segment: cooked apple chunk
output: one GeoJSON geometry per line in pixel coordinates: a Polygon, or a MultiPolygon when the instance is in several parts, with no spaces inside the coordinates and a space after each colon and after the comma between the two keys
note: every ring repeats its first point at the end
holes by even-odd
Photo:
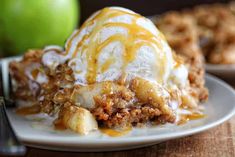
{"type": "Polygon", "coordinates": [[[59,116],[59,117],[56,122],[61,124],[65,126],[65,128],[71,129],[71,130],[84,135],[88,134],[90,131],[95,130],[98,128],[98,125],[93,115],[87,110],[83,108],[75,106],[68,106],[70,107],[65,107],[60,111],[59,116]]]}
{"type": "Polygon", "coordinates": [[[142,102],[150,104],[156,107],[162,112],[163,116],[170,115],[166,117],[168,118],[167,119],[171,121],[174,121],[175,118],[172,110],[170,106],[169,105],[170,96],[168,92],[161,86],[157,84],[153,83],[152,83],[141,78],[136,77],[136,78],[132,80],[130,88],[135,92],[137,98],[142,102]]]}

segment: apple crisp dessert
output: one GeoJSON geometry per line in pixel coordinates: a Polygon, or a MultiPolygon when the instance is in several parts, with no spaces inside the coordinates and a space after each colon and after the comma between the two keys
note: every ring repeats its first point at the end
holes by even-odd
{"type": "MultiPolygon", "coordinates": [[[[151,21],[146,18],[127,9],[116,7],[109,7],[101,10],[95,13],[77,30],[68,38],[64,48],[56,46],[49,46],[42,50],[31,50],[25,53],[21,61],[15,61],[11,62],[10,67],[14,88],[14,95],[15,99],[30,101],[31,106],[25,107],[19,106],[18,113],[25,113],[26,109],[30,115],[38,112],[45,113],[55,117],[54,123],[55,127],[60,128],[69,129],[82,134],[86,134],[101,127],[106,128],[125,128],[134,126],[151,125],[155,125],[167,123],[177,123],[179,120],[179,109],[184,109],[191,113],[200,115],[198,111],[199,103],[205,101],[209,95],[204,85],[202,58],[197,56],[192,56],[185,51],[185,55],[181,56],[174,53],[168,45],[163,34],[157,29],[151,21]]],[[[189,44],[189,48],[193,50],[196,48],[189,44]]]]}

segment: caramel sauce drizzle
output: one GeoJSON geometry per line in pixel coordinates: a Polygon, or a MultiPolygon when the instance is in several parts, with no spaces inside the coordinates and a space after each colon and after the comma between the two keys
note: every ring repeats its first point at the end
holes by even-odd
{"type": "Polygon", "coordinates": [[[31,74],[34,80],[36,80],[37,77],[39,73],[39,70],[37,69],[35,69],[31,71],[31,74]]]}
{"type": "Polygon", "coordinates": [[[99,128],[100,131],[105,134],[112,137],[116,137],[123,136],[129,133],[132,129],[132,127],[127,127],[121,130],[116,130],[108,128],[99,128]]]}
{"type": "MultiPolygon", "coordinates": [[[[135,59],[136,53],[138,49],[144,45],[147,45],[153,48],[158,52],[162,50],[162,47],[160,41],[165,37],[162,35],[156,36],[152,33],[143,27],[137,24],[137,19],[142,18],[139,14],[131,13],[125,11],[107,8],[105,8],[97,14],[91,19],[86,21],[82,26],[79,31],[76,32],[68,41],[66,47],[66,51],[65,55],[72,53],[72,58],[76,57],[78,52],[86,52],[86,58],[88,62],[86,78],[88,84],[96,83],[96,76],[98,72],[97,66],[98,62],[99,55],[102,49],[111,43],[115,41],[121,42],[124,46],[123,59],[124,63],[122,67],[123,72],[129,63],[135,59]],[[117,34],[111,36],[103,42],[99,43],[99,38],[97,37],[99,32],[102,28],[106,28],[109,27],[121,27],[127,29],[129,35],[117,34]],[[75,50],[71,52],[71,46],[73,41],[80,33],[84,28],[92,25],[95,24],[93,31],[83,36],[81,40],[77,44],[75,50]],[[108,19],[127,14],[133,16],[131,24],[115,22],[104,23],[108,19]],[[85,45],[84,41],[90,38],[89,45],[85,45]],[[135,40],[138,39],[138,42],[135,40]]],[[[106,71],[114,60],[111,59],[105,62],[101,69],[102,73],[106,71]]],[[[166,56],[163,52],[159,57],[162,57],[163,63],[157,63],[164,65],[164,58],[166,61],[166,56]]],[[[164,74],[164,67],[159,74],[164,74]]]]}
{"type": "Polygon", "coordinates": [[[19,108],[16,110],[16,113],[20,115],[27,116],[25,115],[30,115],[40,113],[41,109],[39,105],[35,105],[31,106],[19,108]]]}
{"type": "Polygon", "coordinates": [[[54,122],[54,129],[57,130],[66,130],[67,128],[64,124],[62,119],[56,119],[54,122]]]}
{"type": "Polygon", "coordinates": [[[109,68],[111,64],[115,62],[115,58],[114,57],[110,57],[112,58],[107,59],[103,65],[101,67],[101,72],[103,73],[109,68]]]}
{"type": "Polygon", "coordinates": [[[184,114],[180,115],[180,119],[177,124],[178,125],[182,125],[186,123],[190,120],[195,120],[200,119],[205,117],[205,115],[200,113],[194,113],[190,114],[184,114]]]}

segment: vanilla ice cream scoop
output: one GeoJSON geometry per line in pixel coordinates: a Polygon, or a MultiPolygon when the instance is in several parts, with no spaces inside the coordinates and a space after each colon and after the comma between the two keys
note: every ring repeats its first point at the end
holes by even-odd
{"type": "Polygon", "coordinates": [[[72,68],[76,82],[74,83],[83,85],[106,81],[113,81],[118,79],[123,76],[127,76],[129,80],[135,77],[139,77],[146,80],[160,84],[165,84],[170,80],[174,80],[183,85],[187,82],[187,70],[184,66],[180,66],[174,58],[170,49],[163,35],[158,30],[150,20],[127,9],[116,7],[108,7],[110,8],[105,8],[95,13],[84,23],[80,29],[75,31],[67,41],[64,52],[60,54],[53,51],[49,52],[48,48],[44,56],[51,59],[49,60],[43,59],[44,65],[51,65],[55,66],[68,61],[68,65],[72,68]],[[180,74],[182,70],[183,75],[180,74]],[[47,57],[51,55],[52,57],[47,57]]]}

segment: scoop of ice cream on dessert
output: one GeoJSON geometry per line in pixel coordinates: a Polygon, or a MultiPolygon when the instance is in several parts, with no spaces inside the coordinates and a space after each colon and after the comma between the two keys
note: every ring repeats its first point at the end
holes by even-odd
{"type": "Polygon", "coordinates": [[[170,78],[175,77],[181,77],[178,79],[173,79],[184,85],[186,82],[187,74],[183,76],[186,78],[181,79],[182,76],[176,74],[187,71],[184,66],[180,66],[176,67],[177,61],[173,58],[171,50],[162,34],[157,29],[152,22],[148,19],[127,9],[116,7],[108,7],[110,8],[105,8],[95,13],[83,24],[81,28],[73,33],[67,41],[64,53],[62,54],[58,54],[54,52],[49,52],[44,55],[47,58],[52,58],[49,60],[43,60],[44,64],[48,65],[52,68],[68,60],[69,61],[68,65],[73,69],[73,73],[77,84],[85,85],[99,82],[117,80],[125,75],[128,81],[136,77],[142,78],[146,80],[160,84],[167,84],[170,78]],[[53,65],[48,63],[53,61],[53,65]]]}

